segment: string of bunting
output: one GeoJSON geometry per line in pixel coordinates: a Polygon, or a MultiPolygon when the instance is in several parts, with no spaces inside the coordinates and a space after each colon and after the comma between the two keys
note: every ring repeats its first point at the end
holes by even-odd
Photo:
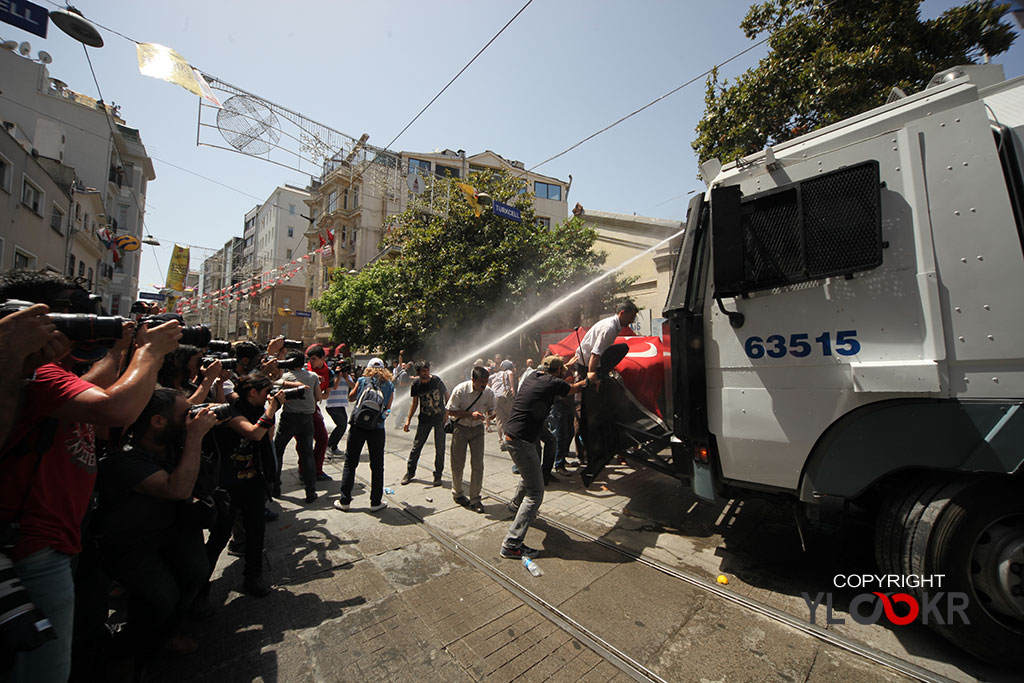
{"type": "Polygon", "coordinates": [[[212,310],[217,306],[229,307],[232,302],[237,303],[243,301],[246,297],[255,298],[268,288],[285,283],[294,277],[320,253],[327,259],[333,255],[334,233],[328,229],[328,241],[320,237],[321,246],[278,267],[253,276],[227,287],[205,294],[200,297],[190,297],[179,299],[175,310],[178,314],[193,312],[208,308],[212,310]]]}

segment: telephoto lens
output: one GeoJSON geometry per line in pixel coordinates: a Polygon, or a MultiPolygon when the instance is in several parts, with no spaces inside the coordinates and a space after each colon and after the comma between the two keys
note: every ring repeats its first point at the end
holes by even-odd
{"type": "Polygon", "coordinates": [[[117,316],[100,316],[89,314],[49,314],[49,318],[53,321],[58,330],[62,332],[70,341],[76,342],[121,339],[124,319],[117,316]]]}
{"type": "Polygon", "coordinates": [[[286,400],[299,400],[303,399],[305,395],[306,389],[305,387],[295,387],[283,391],[283,395],[286,400]]]}
{"type": "Polygon", "coordinates": [[[190,414],[195,415],[203,408],[209,408],[213,413],[218,421],[222,421],[230,417],[231,413],[231,405],[228,403],[210,403],[208,404],[199,404],[192,406],[189,410],[190,414]]]}
{"type": "Polygon", "coordinates": [[[206,356],[202,358],[202,367],[205,368],[212,364],[215,361],[220,361],[222,369],[234,371],[237,367],[237,359],[233,358],[222,358],[214,356],[206,356]]]}
{"type": "Polygon", "coordinates": [[[285,339],[283,343],[284,348],[301,350],[305,349],[303,341],[297,340],[285,339]]]}
{"type": "Polygon", "coordinates": [[[227,353],[231,353],[233,349],[230,341],[222,340],[211,340],[207,345],[208,350],[212,352],[227,353]]]}
{"type": "Polygon", "coordinates": [[[179,343],[183,345],[190,345],[198,347],[206,347],[210,344],[212,337],[210,330],[203,324],[198,326],[182,326],[182,336],[179,343]]]}
{"type": "Polygon", "coordinates": [[[305,363],[305,359],[301,356],[294,356],[296,357],[285,359],[281,359],[277,361],[277,368],[284,370],[292,370],[302,368],[305,363]]]}
{"type": "Polygon", "coordinates": [[[42,645],[47,641],[57,637],[50,622],[34,603],[16,575],[12,562],[5,553],[0,553],[0,645],[0,675],[12,664],[9,660],[15,652],[32,650],[42,645]]]}

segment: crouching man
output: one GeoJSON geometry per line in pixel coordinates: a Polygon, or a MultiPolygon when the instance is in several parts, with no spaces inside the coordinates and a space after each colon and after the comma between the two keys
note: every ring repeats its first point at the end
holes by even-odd
{"type": "Polygon", "coordinates": [[[186,396],[177,390],[157,388],[131,430],[131,441],[122,451],[100,461],[99,484],[99,521],[104,556],[110,575],[124,586],[127,600],[127,620],[124,646],[134,654],[185,654],[197,648],[196,642],[178,632],[182,617],[209,575],[203,535],[204,505],[190,499],[199,471],[203,436],[218,422],[208,407],[191,414],[186,396]]]}

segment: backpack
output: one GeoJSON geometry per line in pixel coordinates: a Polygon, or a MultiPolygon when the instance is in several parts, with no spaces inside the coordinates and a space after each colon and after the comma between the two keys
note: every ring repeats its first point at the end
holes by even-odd
{"type": "Polygon", "coordinates": [[[368,429],[374,429],[385,409],[385,403],[384,394],[375,381],[371,380],[364,388],[358,399],[356,404],[352,411],[350,422],[352,426],[368,429]]]}

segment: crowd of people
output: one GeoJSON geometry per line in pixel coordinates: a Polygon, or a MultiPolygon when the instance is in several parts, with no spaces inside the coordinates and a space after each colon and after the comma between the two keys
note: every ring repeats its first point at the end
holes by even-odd
{"type": "MultiPolygon", "coordinates": [[[[305,504],[312,504],[331,477],[322,470],[327,452],[345,459],[334,509],[351,511],[356,470],[365,446],[370,460],[370,512],[384,510],[385,426],[397,393],[411,400],[401,428],[409,432],[413,417],[418,419],[402,485],[415,480],[423,447],[433,441],[432,485],[441,487],[446,455],[450,454],[453,499],[467,508],[482,513],[484,441],[494,418],[499,442],[522,477],[511,507],[517,513],[499,552],[506,558],[536,555],[523,541],[554,471],[564,473],[578,410],[573,396],[597,378],[583,353],[575,376],[559,356],[548,357],[536,368],[529,359],[522,374],[502,356],[474,364],[467,379],[450,389],[425,360],[407,364],[401,355],[390,371],[382,359],[373,357],[358,373],[344,344],[331,349],[275,338],[264,348],[246,340],[216,352],[199,344],[177,316],[146,311],[132,320],[107,318],[105,338],[97,339],[98,303],[78,281],[50,272],[15,270],[0,275],[0,355],[8,369],[0,385],[0,491],[0,681],[94,680],[110,660],[190,653],[198,644],[179,630],[187,613],[200,618],[212,613],[209,597],[213,569],[225,547],[244,557],[243,592],[259,598],[272,592],[262,557],[267,523],[278,517],[269,501],[281,497],[284,451],[294,439],[305,504]],[[123,605],[124,625],[113,634],[109,622],[112,595],[123,605]],[[471,456],[468,490],[463,483],[467,447],[471,456]],[[329,433],[320,407],[323,401],[335,428],[329,433]]],[[[589,349],[596,357],[605,347],[589,349]]]]}

